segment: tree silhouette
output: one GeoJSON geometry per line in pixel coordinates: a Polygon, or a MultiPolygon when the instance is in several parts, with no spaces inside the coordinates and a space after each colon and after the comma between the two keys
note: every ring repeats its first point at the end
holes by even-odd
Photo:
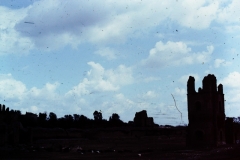
{"type": "Polygon", "coordinates": [[[47,113],[46,112],[44,113],[39,113],[38,118],[38,124],[43,127],[44,126],[45,126],[47,118],[47,113]]]}
{"type": "Polygon", "coordinates": [[[67,122],[72,123],[73,121],[73,116],[71,115],[65,115],[64,117],[67,122]]]}
{"type": "Polygon", "coordinates": [[[46,112],[44,113],[39,113],[38,117],[39,121],[42,121],[40,122],[45,121],[46,121],[47,117],[47,113],[46,112]]]}
{"type": "Polygon", "coordinates": [[[79,117],[79,121],[88,121],[89,120],[86,116],[82,115],[79,117]]]}
{"type": "Polygon", "coordinates": [[[97,111],[94,111],[93,116],[94,116],[94,120],[99,120],[97,121],[102,120],[102,113],[97,111]]]}
{"type": "Polygon", "coordinates": [[[57,121],[57,115],[55,113],[51,112],[49,114],[49,119],[48,117],[49,121],[57,121]]]}
{"type": "Polygon", "coordinates": [[[47,126],[52,127],[56,127],[57,125],[57,115],[55,113],[51,112],[50,111],[48,119],[47,126]]]}
{"type": "Polygon", "coordinates": [[[20,110],[16,110],[16,112],[18,116],[22,115],[20,110]]]}
{"type": "Polygon", "coordinates": [[[123,126],[124,125],[123,121],[120,120],[120,116],[116,113],[113,113],[112,116],[109,117],[109,120],[110,126],[115,126],[113,127],[119,126],[123,126]]]}
{"type": "Polygon", "coordinates": [[[117,113],[113,113],[111,117],[110,115],[109,121],[120,121],[120,117],[117,113]]]}
{"type": "Polygon", "coordinates": [[[80,115],[78,114],[73,114],[74,121],[79,121],[80,115]]]}

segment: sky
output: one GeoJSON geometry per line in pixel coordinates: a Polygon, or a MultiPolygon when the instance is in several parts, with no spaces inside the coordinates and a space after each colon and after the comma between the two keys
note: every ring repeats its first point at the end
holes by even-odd
{"type": "Polygon", "coordinates": [[[123,0],[119,1],[109,0],[71,0],[67,1],[57,0],[14,0],[8,1],[0,0],[0,103],[5,105],[11,109],[34,113],[45,112],[55,112],[59,118],[67,114],[82,114],[92,119],[94,110],[102,112],[103,118],[108,120],[113,113],[118,113],[121,120],[127,122],[133,120],[136,112],[147,110],[148,117],[153,117],[156,124],[163,125],[179,125],[188,124],[187,99],[187,80],[190,75],[195,77],[196,90],[202,86],[202,79],[209,74],[214,74],[217,79],[217,84],[223,84],[225,99],[225,113],[227,117],[235,117],[240,116],[240,69],[239,65],[240,37],[240,1],[236,0],[165,0],[161,1],[151,0],[123,0]]]}

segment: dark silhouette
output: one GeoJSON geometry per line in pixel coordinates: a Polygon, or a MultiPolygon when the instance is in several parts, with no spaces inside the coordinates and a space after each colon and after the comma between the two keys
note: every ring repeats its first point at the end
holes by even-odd
{"type": "Polygon", "coordinates": [[[152,117],[148,117],[147,115],[147,111],[145,110],[143,110],[139,112],[136,112],[134,119],[134,125],[140,127],[154,126],[153,118],[152,117]]]}
{"type": "Polygon", "coordinates": [[[57,121],[57,115],[55,113],[51,112],[49,114],[49,121],[53,121],[53,122],[57,121]]]}
{"type": "Polygon", "coordinates": [[[195,91],[195,81],[194,77],[190,76],[187,83],[187,88],[188,110],[188,115],[189,123],[187,131],[187,146],[217,146],[222,145],[228,143],[233,143],[237,136],[233,137],[233,119],[228,117],[225,123],[225,109],[224,102],[223,85],[221,84],[217,85],[217,81],[214,75],[210,74],[204,78],[202,82],[203,86],[197,90],[198,92],[195,91]]]}
{"type": "Polygon", "coordinates": [[[79,121],[80,117],[81,116],[77,114],[73,114],[74,121],[79,121]]]}
{"type": "Polygon", "coordinates": [[[120,117],[117,113],[113,113],[112,116],[109,117],[109,121],[120,121],[120,117]]]}
{"type": "Polygon", "coordinates": [[[93,116],[94,116],[94,120],[98,121],[102,120],[102,113],[97,111],[94,111],[93,116]]]}
{"type": "Polygon", "coordinates": [[[40,122],[45,121],[47,120],[47,113],[46,112],[44,113],[39,113],[38,119],[40,120],[38,121],[42,121],[40,122]]]}
{"type": "Polygon", "coordinates": [[[113,127],[117,127],[124,126],[124,123],[121,119],[120,121],[120,117],[117,113],[113,113],[112,116],[109,117],[109,122],[110,124],[109,125],[113,127]]]}

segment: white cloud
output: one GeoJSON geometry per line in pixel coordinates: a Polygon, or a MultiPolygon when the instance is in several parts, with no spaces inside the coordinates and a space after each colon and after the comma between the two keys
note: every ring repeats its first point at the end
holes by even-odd
{"type": "MultiPolygon", "coordinates": [[[[100,101],[96,102],[99,97],[96,95],[92,95],[93,92],[104,93],[108,91],[115,91],[119,90],[122,86],[127,85],[133,83],[132,71],[131,68],[128,68],[123,65],[119,65],[115,70],[111,69],[105,70],[100,64],[92,62],[87,63],[91,68],[87,74],[87,77],[82,80],[78,85],[74,87],[65,94],[61,94],[58,92],[59,84],[58,82],[52,83],[46,83],[42,88],[36,87],[32,87],[28,89],[25,84],[20,81],[14,79],[11,74],[0,74],[0,99],[10,105],[11,108],[16,109],[20,109],[23,111],[34,112],[34,113],[47,111],[48,112],[54,112],[58,114],[58,116],[62,116],[66,114],[70,114],[82,112],[88,116],[92,113],[95,106],[96,108],[100,107],[99,103],[103,101],[102,96],[100,101]],[[96,101],[92,102],[92,96],[95,97],[96,101]]],[[[131,103],[131,100],[126,100],[125,103],[131,103]]],[[[117,101],[121,101],[121,96],[119,96],[117,101]]],[[[117,106],[121,108],[118,104],[117,106]]]]}
{"type": "Polygon", "coordinates": [[[236,71],[229,73],[226,77],[221,80],[220,81],[221,84],[223,84],[223,86],[225,97],[226,102],[225,103],[225,108],[226,116],[231,117],[236,117],[240,115],[239,102],[240,104],[240,85],[238,82],[240,78],[240,73],[236,71]]]}
{"type": "Polygon", "coordinates": [[[48,111],[51,109],[55,110],[56,105],[60,104],[63,99],[60,95],[56,93],[56,90],[59,84],[58,82],[52,84],[48,83],[42,88],[33,87],[29,89],[28,89],[24,83],[13,78],[11,74],[1,74],[0,77],[0,99],[8,104],[11,104],[10,108],[17,109],[23,109],[23,111],[30,111],[35,112],[35,113],[39,111],[41,112],[48,111]]]}
{"type": "Polygon", "coordinates": [[[214,67],[217,68],[219,68],[221,66],[227,66],[231,64],[231,62],[229,62],[223,59],[216,59],[214,63],[214,67]]]}
{"type": "MultiPolygon", "coordinates": [[[[204,29],[210,26],[212,21],[217,20],[221,23],[230,22],[234,22],[238,29],[238,17],[240,12],[237,8],[239,2],[234,0],[225,8],[225,1],[220,1],[198,0],[197,1],[187,0],[182,1],[170,0],[166,2],[152,0],[148,1],[88,1],[84,2],[76,1],[71,1],[63,2],[59,0],[50,1],[45,0],[35,2],[27,8],[17,9],[9,9],[5,7],[0,7],[1,19],[2,23],[0,25],[1,38],[0,39],[2,46],[0,51],[3,53],[22,51],[20,52],[27,52],[35,47],[48,50],[61,48],[67,45],[77,48],[80,43],[87,42],[100,44],[113,43],[122,43],[129,37],[135,37],[142,36],[142,33],[147,33],[149,29],[156,27],[169,20],[174,21],[185,27],[190,27],[194,29],[204,29]],[[31,24],[24,22],[33,22],[31,24]],[[12,50],[14,48],[17,50],[12,50]]],[[[102,56],[106,56],[110,59],[116,59],[111,49],[105,48],[106,52],[102,52],[103,48],[96,52],[96,53],[102,56]]],[[[160,37],[163,37],[163,33],[159,33],[160,37]]]]}
{"type": "Polygon", "coordinates": [[[223,23],[239,23],[240,13],[240,11],[238,7],[240,5],[240,1],[236,0],[232,0],[231,3],[228,4],[228,6],[224,7],[220,9],[219,8],[218,21],[219,21],[223,23]]]}
{"type": "Polygon", "coordinates": [[[119,65],[115,70],[112,69],[106,70],[98,63],[92,62],[88,62],[88,65],[92,68],[87,74],[87,78],[84,78],[82,82],[81,82],[66,94],[70,95],[74,94],[80,96],[86,94],[88,94],[92,92],[115,91],[119,90],[121,86],[127,85],[133,83],[132,70],[131,68],[128,68],[123,65],[119,65]]]}
{"type": "Polygon", "coordinates": [[[148,98],[153,98],[157,97],[157,94],[153,91],[147,91],[145,95],[144,96],[148,98]]]}
{"type": "Polygon", "coordinates": [[[11,74],[5,74],[7,75],[1,74],[0,77],[0,96],[4,98],[3,99],[7,100],[8,99],[22,99],[27,89],[25,85],[20,81],[15,80],[12,76],[11,74]]]}
{"type": "MultiPolygon", "coordinates": [[[[186,0],[182,1],[170,0],[165,2],[152,0],[148,1],[84,1],[69,1],[63,2],[59,0],[49,1],[47,0],[35,1],[30,7],[19,10],[12,10],[8,9],[8,12],[4,11],[7,15],[10,11],[15,13],[13,17],[19,17],[17,21],[13,20],[13,27],[15,27],[14,34],[20,33],[22,37],[18,37],[15,35],[7,35],[7,37],[11,36],[15,39],[22,39],[23,43],[20,44],[28,44],[28,47],[32,48],[33,44],[38,48],[45,49],[57,49],[69,45],[75,48],[83,42],[88,42],[102,44],[106,42],[111,43],[116,43],[123,42],[130,36],[136,37],[141,36],[151,28],[158,26],[166,20],[172,20],[183,26],[198,29],[204,29],[210,26],[211,22],[215,19],[219,6],[217,1],[212,2],[206,1],[196,1],[186,0]],[[23,23],[25,22],[31,22],[34,24],[23,23]]],[[[7,24],[7,28],[11,27],[7,24]]],[[[4,16],[5,18],[10,16],[4,16]]]]}
{"type": "Polygon", "coordinates": [[[240,83],[236,83],[239,81],[240,77],[240,73],[236,71],[229,73],[227,77],[223,78],[220,82],[221,83],[225,86],[233,88],[240,89],[240,83]]]}
{"type": "Polygon", "coordinates": [[[0,6],[0,17],[1,21],[0,26],[0,45],[1,43],[0,51],[0,55],[8,54],[12,53],[16,53],[21,54],[26,53],[34,47],[33,43],[31,41],[28,37],[23,37],[14,29],[15,25],[21,21],[27,14],[27,7],[26,9],[22,9],[12,10],[8,8],[0,6]]]}
{"type": "Polygon", "coordinates": [[[220,83],[223,84],[225,95],[226,95],[225,98],[227,101],[227,102],[234,103],[239,103],[240,101],[240,84],[235,82],[238,82],[240,77],[240,73],[235,71],[236,72],[232,72],[226,77],[221,80],[220,83]]]}
{"type": "Polygon", "coordinates": [[[162,41],[158,41],[160,42],[157,42],[154,48],[150,50],[150,52],[148,58],[142,61],[143,66],[154,67],[158,67],[156,68],[162,67],[176,65],[187,65],[197,63],[204,63],[208,62],[212,53],[214,49],[214,47],[212,46],[208,46],[206,51],[201,52],[197,53],[193,53],[191,49],[185,43],[181,42],[176,42],[168,41],[165,45],[162,41]]]}
{"type": "Polygon", "coordinates": [[[34,98],[37,97],[37,98],[41,97],[42,98],[51,100],[56,98],[54,97],[57,97],[57,94],[55,92],[57,88],[59,85],[59,83],[57,82],[53,83],[55,84],[46,83],[44,87],[40,89],[36,87],[33,87],[27,91],[27,96],[34,98]]]}
{"type": "Polygon", "coordinates": [[[212,3],[207,3],[207,1],[203,0],[191,1],[193,0],[186,0],[182,1],[179,1],[178,6],[170,7],[172,8],[171,16],[170,17],[176,21],[178,21],[181,25],[197,29],[203,29],[207,28],[216,17],[219,5],[217,1],[215,1],[212,3]],[[177,7],[180,9],[176,10],[177,7]]]}
{"type": "Polygon", "coordinates": [[[147,100],[153,99],[159,96],[155,91],[149,90],[150,91],[146,91],[145,93],[140,94],[136,97],[138,97],[138,99],[145,101],[149,101],[147,100]]]}
{"type": "Polygon", "coordinates": [[[114,50],[108,47],[104,48],[102,48],[98,50],[95,52],[94,53],[99,55],[103,57],[105,57],[109,60],[116,59],[116,55],[114,50]]]}
{"type": "MultiPolygon", "coordinates": [[[[231,33],[239,33],[240,25],[240,12],[238,7],[240,4],[240,2],[237,0],[233,0],[223,3],[223,4],[221,8],[219,8],[218,13],[217,19],[215,20],[220,23],[226,27],[226,32],[231,33]]],[[[240,36],[238,35],[237,35],[238,38],[240,36]]],[[[236,37],[236,35],[234,36],[236,37]]]]}

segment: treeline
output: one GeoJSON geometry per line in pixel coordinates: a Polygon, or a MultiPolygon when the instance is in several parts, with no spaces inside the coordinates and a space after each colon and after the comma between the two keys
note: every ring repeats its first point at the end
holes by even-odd
{"type": "Polygon", "coordinates": [[[9,111],[5,110],[7,111],[0,111],[0,121],[4,122],[8,124],[9,124],[15,121],[21,122],[24,128],[25,127],[34,127],[55,128],[79,128],[84,129],[88,128],[117,127],[125,126],[128,125],[121,120],[120,121],[120,116],[116,113],[114,113],[110,116],[108,120],[104,119],[103,120],[102,113],[98,111],[94,111],[93,114],[93,119],[89,119],[89,118],[83,115],[76,114],[70,115],[66,115],[62,117],[58,118],[56,114],[52,112],[51,111],[48,115],[45,111],[45,113],[34,114],[27,111],[25,115],[21,114],[21,112],[17,110],[13,110],[9,111]]]}
{"type": "Polygon", "coordinates": [[[31,118],[29,117],[25,117],[25,120],[24,117],[21,121],[24,126],[36,126],[50,128],[56,127],[63,128],[89,128],[108,127],[117,127],[126,125],[121,119],[120,121],[120,117],[118,114],[114,113],[109,118],[109,120],[103,119],[101,112],[95,111],[93,114],[94,119],[90,119],[87,117],[83,115],[76,114],[70,115],[66,115],[63,117],[59,118],[58,119],[56,114],[52,112],[51,111],[47,117],[47,113],[39,113],[38,118],[37,116],[37,121],[31,121],[31,123],[29,123],[31,118]]]}

